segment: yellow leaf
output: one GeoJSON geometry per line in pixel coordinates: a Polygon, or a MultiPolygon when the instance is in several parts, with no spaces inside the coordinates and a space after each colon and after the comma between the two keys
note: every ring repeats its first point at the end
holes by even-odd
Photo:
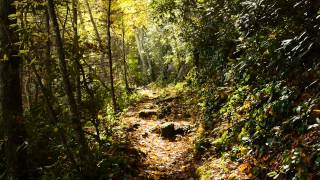
{"type": "Polygon", "coordinates": [[[250,171],[251,167],[249,163],[243,163],[245,164],[241,164],[239,167],[239,171],[242,173],[246,173],[246,172],[250,171]]]}

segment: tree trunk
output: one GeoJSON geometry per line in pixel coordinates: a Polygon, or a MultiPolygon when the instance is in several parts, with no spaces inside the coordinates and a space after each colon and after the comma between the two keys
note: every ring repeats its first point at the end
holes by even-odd
{"type": "Polygon", "coordinates": [[[73,38],[73,47],[72,51],[73,55],[73,61],[75,72],[76,78],[75,76],[76,86],[76,90],[77,100],[78,106],[81,105],[82,94],[81,93],[81,84],[80,71],[78,66],[79,56],[79,49],[78,30],[78,22],[77,24],[78,18],[78,9],[77,11],[78,5],[78,0],[72,0],[72,9],[73,19],[72,26],[74,35],[73,38]]]}
{"type": "Polygon", "coordinates": [[[88,0],[85,0],[85,3],[89,14],[90,20],[93,26],[96,38],[97,39],[99,48],[102,48],[102,40],[99,32],[95,21],[93,16],[91,8],[89,3],[88,0]]]}
{"type": "Polygon", "coordinates": [[[127,74],[128,74],[127,71],[126,55],[125,37],[125,30],[124,21],[122,18],[122,43],[123,59],[123,63],[124,73],[124,77],[125,85],[127,93],[130,93],[130,88],[129,86],[127,74]]]}
{"type": "Polygon", "coordinates": [[[200,52],[198,50],[194,50],[193,52],[194,64],[197,69],[201,67],[199,67],[200,65],[200,52]]]}
{"type": "MultiPolygon", "coordinates": [[[[85,72],[82,66],[79,61],[80,55],[79,57],[78,49],[79,45],[78,41],[77,28],[77,0],[72,0],[73,10],[73,15],[74,23],[73,21],[74,41],[74,57],[78,57],[74,59],[74,62],[78,71],[77,74],[79,75],[77,79],[79,85],[80,83],[80,75],[82,74],[84,85],[86,91],[89,95],[90,99],[90,104],[89,109],[91,118],[91,122],[94,124],[96,131],[96,135],[95,137],[101,146],[100,132],[99,129],[99,123],[96,113],[97,109],[95,104],[94,101],[94,94],[89,87],[85,73],[85,72]]],[[[94,29],[99,46],[99,50],[100,50],[102,54],[101,61],[101,65],[103,66],[103,57],[102,41],[95,22],[92,13],[90,6],[88,1],[86,0],[85,2],[88,9],[91,22],[94,28],[94,29]]],[[[78,91],[79,96],[81,92],[78,91]]],[[[77,89],[80,89],[80,85],[79,88],[77,89]]]]}
{"type": "MultiPolygon", "coordinates": [[[[95,127],[96,131],[96,136],[95,136],[100,145],[101,145],[100,133],[99,128],[99,124],[100,124],[97,117],[97,108],[94,101],[95,97],[94,98],[94,93],[89,87],[83,66],[79,63],[80,58],[79,51],[78,32],[77,25],[78,14],[77,7],[78,1],[76,0],[72,0],[73,18],[73,26],[74,36],[73,43],[74,47],[73,48],[75,68],[77,69],[77,82],[78,88],[77,92],[78,96],[78,104],[82,103],[81,102],[80,75],[82,74],[83,81],[84,83],[84,87],[86,91],[89,95],[90,103],[89,109],[91,118],[91,121],[95,127]]],[[[99,34],[98,30],[93,18],[92,14],[91,9],[87,0],[85,2],[89,11],[91,21],[93,25],[98,41],[100,50],[102,50],[102,41],[99,34]]]]}
{"type": "Polygon", "coordinates": [[[147,74],[147,65],[144,54],[143,40],[143,35],[141,31],[143,31],[139,28],[136,28],[135,31],[135,36],[138,52],[140,59],[142,67],[142,71],[146,74],[147,74]]]}
{"type": "Polygon", "coordinates": [[[53,101],[52,103],[53,96],[49,90],[45,87],[41,80],[41,77],[37,71],[34,64],[31,64],[32,69],[36,77],[36,79],[44,96],[45,103],[46,103],[50,121],[50,125],[51,124],[59,129],[58,130],[59,137],[66,150],[66,153],[72,164],[79,172],[80,173],[81,171],[78,166],[74,156],[69,145],[68,146],[67,138],[64,131],[61,127],[58,126],[59,120],[57,115],[53,107],[53,101]]]}
{"type": "Polygon", "coordinates": [[[47,39],[46,43],[45,56],[45,63],[44,63],[46,68],[45,83],[46,84],[44,84],[48,91],[52,92],[52,70],[51,53],[51,42],[50,38],[51,34],[50,29],[50,19],[49,14],[47,8],[45,11],[45,23],[47,39]]]}
{"type": "Polygon", "coordinates": [[[98,42],[99,49],[101,54],[100,57],[100,65],[103,70],[103,75],[102,73],[104,80],[105,82],[107,78],[107,73],[105,73],[106,67],[106,63],[104,61],[105,56],[105,52],[103,48],[102,39],[98,30],[96,23],[94,19],[90,5],[88,1],[89,0],[85,0],[86,7],[87,7],[90,19],[91,22],[95,33],[96,38],[98,42]]]}
{"type": "Polygon", "coordinates": [[[14,45],[19,40],[14,28],[9,26],[17,23],[16,19],[9,19],[8,16],[16,13],[16,8],[12,6],[13,0],[0,0],[0,122],[2,126],[1,128],[4,132],[5,139],[7,140],[5,145],[6,149],[7,171],[7,179],[28,179],[28,174],[26,156],[26,149],[27,145],[26,140],[26,134],[23,116],[21,87],[20,76],[20,70],[21,60],[18,54],[18,48],[14,45]]]}
{"type": "Polygon", "coordinates": [[[112,51],[111,42],[111,16],[112,0],[108,0],[108,5],[107,22],[107,31],[108,49],[109,67],[110,78],[111,92],[112,101],[113,107],[115,113],[118,112],[117,104],[116,99],[114,86],[113,69],[112,51]]]}
{"type": "Polygon", "coordinates": [[[142,67],[143,72],[148,76],[148,79],[155,80],[155,76],[153,68],[153,63],[151,59],[149,57],[144,46],[145,42],[144,43],[145,36],[145,32],[143,28],[136,28],[135,31],[135,37],[138,50],[139,56],[141,61],[142,67]]]}
{"type": "Polygon", "coordinates": [[[54,5],[53,0],[48,0],[48,8],[53,27],[54,33],[55,31],[56,47],[59,61],[59,65],[63,80],[64,90],[67,96],[68,100],[69,107],[71,112],[71,116],[72,120],[75,130],[78,134],[80,149],[80,155],[79,153],[80,161],[80,165],[82,172],[82,177],[84,178],[88,175],[85,166],[87,162],[89,153],[88,148],[82,126],[76,101],[74,96],[72,92],[72,89],[70,81],[68,74],[67,65],[65,57],[65,54],[62,41],[61,36],[54,5]]]}

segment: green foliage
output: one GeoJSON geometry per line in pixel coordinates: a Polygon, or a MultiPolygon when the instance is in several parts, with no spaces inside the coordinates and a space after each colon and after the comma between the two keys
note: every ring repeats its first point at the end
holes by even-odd
{"type": "Polygon", "coordinates": [[[139,85],[145,85],[145,81],[144,83],[145,78],[143,72],[141,70],[137,59],[139,59],[136,57],[131,55],[128,57],[127,64],[128,62],[129,71],[128,73],[130,74],[131,78],[134,83],[134,84],[139,85]]]}
{"type": "Polygon", "coordinates": [[[127,93],[125,89],[126,88],[122,86],[122,87],[117,88],[118,91],[116,92],[121,92],[123,93],[119,95],[116,97],[120,97],[118,99],[119,107],[124,111],[130,106],[138,102],[143,99],[143,96],[135,91],[130,93],[127,93]]]}
{"type": "MultiPolygon", "coordinates": [[[[260,158],[271,153],[274,157],[277,153],[290,152],[288,156],[283,153],[283,166],[286,172],[273,171],[267,175],[274,178],[282,176],[306,178],[306,173],[316,173],[315,169],[302,158],[304,153],[310,146],[301,148],[291,147],[293,142],[289,141],[287,136],[304,136],[308,133],[316,131],[319,123],[317,111],[318,107],[319,91],[318,85],[319,69],[319,25],[320,3],[311,0],[303,1],[298,0],[288,1],[264,0],[260,1],[246,0],[220,1],[169,1],[153,1],[152,5],[159,27],[164,32],[170,32],[167,40],[171,46],[165,55],[179,59],[170,58],[174,61],[186,60],[176,49],[183,44],[188,45],[183,50],[192,57],[196,67],[194,76],[189,78],[188,85],[199,88],[201,96],[206,100],[202,104],[204,116],[201,123],[207,132],[211,131],[221,124],[228,124],[228,129],[222,133],[203,133],[205,137],[197,141],[196,150],[201,154],[209,150],[212,144],[220,151],[231,150],[230,145],[238,143],[255,152],[254,157],[260,158]],[[290,163],[286,162],[286,156],[290,157],[290,163]],[[294,164],[291,158],[295,159],[294,164]],[[172,42],[182,42],[177,44],[172,42]]],[[[313,140],[310,144],[316,144],[313,140]]]]}

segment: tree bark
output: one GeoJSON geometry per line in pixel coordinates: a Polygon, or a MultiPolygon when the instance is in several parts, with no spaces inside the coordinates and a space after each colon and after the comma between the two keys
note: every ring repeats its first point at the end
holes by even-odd
{"type": "Polygon", "coordinates": [[[18,23],[16,19],[9,19],[8,16],[16,13],[16,9],[12,4],[14,0],[0,0],[0,120],[6,141],[6,149],[7,171],[7,179],[28,179],[27,161],[26,158],[27,155],[26,150],[27,145],[26,138],[25,124],[22,113],[23,113],[20,74],[21,59],[18,55],[18,47],[14,44],[19,41],[18,37],[15,31],[16,29],[9,26],[18,23]]]}
{"type": "Polygon", "coordinates": [[[51,52],[51,42],[50,35],[51,37],[50,24],[50,19],[49,14],[47,9],[45,9],[45,24],[47,39],[46,43],[45,56],[45,66],[46,70],[45,81],[45,86],[48,90],[48,91],[52,92],[52,69],[51,52]]]}
{"type": "Polygon", "coordinates": [[[147,70],[147,65],[144,54],[143,39],[143,30],[139,28],[136,28],[135,31],[135,37],[138,50],[138,52],[140,59],[142,67],[142,71],[146,74],[148,73],[147,70]]]}
{"type": "Polygon", "coordinates": [[[142,67],[143,72],[152,80],[155,80],[155,76],[153,68],[153,63],[151,59],[149,57],[144,46],[145,42],[144,43],[145,36],[145,32],[143,28],[136,28],[135,31],[135,37],[138,50],[139,56],[141,61],[142,67]]]}
{"type": "Polygon", "coordinates": [[[72,0],[72,9],[73,19],[72,26],[74,35],[73,38],[73,47],[72,51],[73,55],[73,61],[75,72],[76,78],[75,76],[76,86],[76,92],[77,98],[76,98],[78,106],[81,105],[82,94],[81,91],[81,83],[80,72],[78,64],[80,56],[79,55],[79,49],[78,30],[78,21],[78,0],[72,0]]]}
{"type": "Polygon", "coordinates": [[[91,8],[89,3],[88,0],[85,0],[85,3],[89,14],[90,20],[93,26],[95,32],[96,40],[97,38],[99,48],[102,48],[102,40],[99,32],[95,21],[93,16],[91,8]]]}
{"type": "Polygon", "coordinates": [[[196,68],[200,68],[200,52],[198,50],[194,50],[193,52],[194,64],[196,68]]]}
{"type": "Polygon", "coordinates": [[[118,110],[115,93],[114,83],[113,70],[112,50],[111,43],[111,16],[112,0],[108,0],[108,5],[107,22],[107,31],[108,49],[109,67],[111,92],[111,95],[114,112],[116,113],[118,110]]]}
{"type": "Polygon", "coordinates": [[[124,77],[125,85],[127,93],[130,93],[130,88],[129,86],[127,74],[128,74],[127,71],[126,53],[125,38],[125,30],[124,21],[122,18],[122,43],[123,59],[123,63],[124,73],[124,77]]]}

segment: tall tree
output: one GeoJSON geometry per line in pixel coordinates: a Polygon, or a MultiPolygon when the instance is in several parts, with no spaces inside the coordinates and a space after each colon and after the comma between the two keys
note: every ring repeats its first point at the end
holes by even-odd
{"type": "Polygon", "coordinates": [[[50,17],[52,21],[53,30],[55,33],[56,46],[59,63],[60,70],[62,75],[64,90],[68,99],[68,103],[71,113],[72,122],[76,131],[78,134],[80,149],[80,166],[82,169],[82,177],[84,177],[88,176],[87,172],[86,163],[87,162],[89,153],[87,144],[82,126],[81,120],[80,120],[78,107],[74,96],[72,90],[72,88],[68,74],[67,64],[65,56],[64,48],[62,40],[58,22],[54,4],[53,0],[48,0],[48,9],[50,17]]]}
{"type": "Polygon", "coordinates": [[[97,42],[98,42],[98,47],[100,51],[100,65],[103,70],[102,74],[103,76],[103,80],[105,80],[100,82],[104,84],[102,85],[104,85],[108,75],[105,70],[106,68],[106,64],[104,59],[105,57],[105,50],[103,49],[103,45],[101,36],[99,32],[97,24],[93,16],[92,10],[88,0],[85,0],[85,2],[89,15],[91,23],[93,27],[97,42]]]}
{"type": "Polygon", "coordinates": [[[118,110],[115,93],[114,83],[113,70],[112,50],[111,43],[111,16],[112,0],[108,0],[108,4],[107,21],[107,30],[108,50],[109,66],[110,79],[111,91],[112,102],[114,111],[117,112],[118,110]]]}
{"type": "Polygon", "coordinates": [[[130,89],[128,81],[127,70],[126,54],[125,36],[125,29],[124,20],[123,18],[125,17],[122,17],[122,44],[123,60],[124,76],[124,78],[126,90],[129,94],[130,90],[130,89]]]}
{"type": "MultiPolygon", "coordinates": [[[[82,103],[81,102],[81,84],[80,79],[81,79],[80,75],[82,75],[84,87],[89,96],[90,105],[89,109],[91,118],[91,122],[94,124],[96,131],[96,135],[94,135],[94,136],[100,144],[101,143],[100,136],[99,126],[99,122],[96,113],[97,115],[97,108],[94,102],[95,96],[94,98],[94,93],[89,87],[84,69],[80,62],[79,48],[78,31],[78,27],[77,29],[78,23],[77,24],[78,14],[78,0],[72,0],[73,22],[73,29],[74,33],[73,42],[73,55],[76,71],[77,76],[76,78],[77,84],[78,104],[82,103]]],[[[98,41],[99,45],[99,49],[102,50],[102,41],[99,34],[98,30],[92,15],[91,9],[89,5],[89,2],[86,0],[85,2],[87,6],[92,24],[93,24],[98,41]]],[[[103,55],[102,51],[101,52],[103,55]]]]}
{"type": "Polygon", "coordinates": [[[72,13],[73,19],[72,23],[73,35],[73,48],[72,50],[74,67],[76,76],[75,78],[76,84],[76,88],[77,102],[79,106],[81,103],[82,94],[81,93],[81,83],[79,63],[79,57],[80,59],[79,53],[78,26],[78,0],[72,0],[72,13]]]}
{"type": "Polygon", "coordinates": [[[46,84],[48,91],[52,92],[52,70],[53,72],[51,57],[51,41],[50,34],[51,36],[50,24],[50,20],[49,13],[47,9],[46,8],[44,12],[45,18],[45,25],[47,38],[46,42],[45,59],[45,64],[44,62],[46,69],[46,79],[45,77],[46,84]]]}
{"type": "Polygon", "coordinates": [[[8,179],[28,179],[27,163],[26,158],[26,134],[23,116],[22,100],[20,78],[20,71],[21,59],[18,55],[19,50],[16,44],[19,40],[18,36],[15,29],[17,22],[16,18],[9,18],[9,16],[16,13],[16,9],[13,5],[14,0],[0,0],[0,120],[6,141],[6,149],[7,173],[8,179]]]}

